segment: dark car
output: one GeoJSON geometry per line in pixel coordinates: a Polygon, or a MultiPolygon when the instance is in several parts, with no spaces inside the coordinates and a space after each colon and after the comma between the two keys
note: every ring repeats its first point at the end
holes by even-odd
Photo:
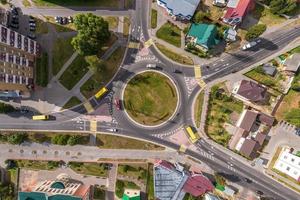
{"type": "Polygon", "coordinates": [[[248,179],[249,178],[244,178],[244,181],[247,183],[252,183],[252,180],[248,179]]]}
{"type": "Polygon", "coordinates": [[[17,24],[12,23],[11,25],[10,23],[10,27],[17,29],[19,28],[19,25],[17,24]]]}
{"type": "Polygon", "coordinates": [[[27,36],[31,39],[36,39],[36,35],[34,33],[30,32],[27,36]]]}
{"type": "Polygon", "coordinates": [[[31,25],[29,30],[31,31],[35,31],[37,29],[33,26],[32,27],[31,25]]]}
{"type": "Polygon", "coordinates": [[[264,193],[262,191],[258,190],[256,192],[257,195],[262,196],[264,193]]]}
{"type": "Polygon", "coordinates": [[[182,74],[182,71],[176,69],[175,68],[174,73],[181,74],[182,74]]]}

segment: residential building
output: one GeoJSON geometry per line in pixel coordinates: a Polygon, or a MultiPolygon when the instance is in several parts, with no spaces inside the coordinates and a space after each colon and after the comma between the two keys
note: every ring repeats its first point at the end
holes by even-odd
{"type": "Polygon", "coordinates": [[[264,71],[264,73],[273,77],[276,75],[277,71],[276,67],[271,64],[273,63],[267,63],[265,64],[264,64],[262,68],[264,71]]]}
{"type": "Polygon", "coordinates": [[[227,9],[225,14],[223,17],[223,22],[228,24],[231,25],[235,25],[240,24],[249,11],[253,9],[255,5],[255,2],[252,0],[229,0],[229,1],[227,4],[227,9]]]}
{"type": "Polygon", "coordinates": [[[239,152],[246,157],[251,158],[249,159],[254,159],[257,155],[257,151],[260,147],[259,143],[255,140],[251,138],[246,138],[242,144],[241,148],[240,148],[239,152]]]}
{"type": "Polygon", "coordinates": [[[233,91],[232,92],[235,97],[245,102],[260,103],[264,103],[267,99],[267,88],[266,88],[263,86],[252,81],[245,80],[241,80],[243,81],[236,82],[233,87],[233,91]]]}
{"type": "Polygon", "coordinates": [[[200,1],[200,0],[157,0],[157,4],[165,9],[168,14],[174,18],[174,20],[185,21],[189,21],[191,20],[198,5],[200,1]]]}
{"type": "Polygon", "coordinates": [[[227,3],[227,0],[213,0],[213,5],[220,7],[225,7],[227,3]]]}
{"type": "Polygon", "coordinates": [[[39,54],[39,47],[36,41],[30,39],[4,26],[0,25],[1,32],[0,49],[0,97],[22,97],[29,96],[29,92],[34,86],[34,69],[36,56],[39,54]]]}
{"type": "Polygon", "coordinates": [[[217,29],[215,25],[213,24],[203,24],[205,23],[197,24],[193,23],[190,28],[189,31],[186,36],[186,43],[187,45],[190,44],[194,46],[199,49],[204,50],[202,51],[207,51],[219,43],[219,40],[217,38],[217,29]]]}
{"type": "Polygon", "coordinates": [[[224,37],[227,42],[232,42],[236,41],[237,33],[237,31],[233,28],[231,27],[227,29],[224,31],[224,37]]]}
{"type": "Polygon", "coordinates": [[[242,112],[241,116],[237,122],[236,126],[239,127],[244,130],[248,132],[250,132],[251,129],[253,125],[256,121],[258,114],[258,112],[253,110],[249,110],[247,109],[242,112]]]}
{"type": "Polygon", "coordinates": [[[200,196],[204,194],[209,191],[212,191],[214,188],[211,182],[204,175],[200,174],[192,173],[186,170],[178,164],[174,165],[164,160],[159,160],[161,161],[156,162],[154,166],[154,189],[155,197],[160,200],[182,200],[187,192],[188,193],[196,197],[200,196]]]}
{"type": "Polygon", "coordinates": [[[284,70],[288,72],[295,73],[298,71],[300,64],[300,53],[295,53],[293,54],[286,59],[284,63],[284,70]]]}
{"type": "Polygon", "coordinates": [[[297,155],[292,154],[291,149],[287,148],[283,148],[277,160],[274,165],[274,168],[282,173],[283,173],[291,177],[297,181],[300,182],[300,157],[296,156],[297,155]]]}
{"type": "Polygon", "coordinates": [[[140,192],[139,190],[129,189],[125,189],[122,199],[123,200],[140,200],[140,192]]]}
{"type": "Polygon", "coordinates": [[[67,200],[90,200],[92,199],[90,189],[91,191],[90,186],[84,185],[79,181],[77,181],[73,179],[66,174],[61,174],[54,180],[46,180],[39,183],[37,185],[28,187],[29,188],[33,188],[33,190],[28,189],[28,191],[20,191],[18,194],[18,200],[58,200],[62,199],[67,200]]]}

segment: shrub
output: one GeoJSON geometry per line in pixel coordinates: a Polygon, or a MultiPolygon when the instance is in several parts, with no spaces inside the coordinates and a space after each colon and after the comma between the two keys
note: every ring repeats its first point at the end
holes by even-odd
{"type": "Polygon", "coordinates": [[[53,144],[62,145],[67,145],[69,137],[71,136],[67,135],[62,135],[58,134],[60,135],[55,135],[51,140],[51,141],[53,144]]]}
{"type": "Polygon", "coordinates": [[[264,33],[266,29],[266,25],[264,24],[259,24],[255,25],[249,28],[248,32],[247,32],[245,37],[247,41],[254,39],[258,37],[263,33],[264,33]]]}
{"type": "Polygon", "coordinates": [[[27,134],[25,133],[13,133],[15,134],[11,134],[7,136],[7,141],[11,144],[19,144],[23,143],[26,139],[27,138],[27,134]]]}
{"type": "Polygon", "coordinates": [[[82,138],[80,135],[72,135],[68,138],[67,143],[67,144],[72,146],[78,144],[80,144],[80,142],[82,138]]]}
{"type": "Polygon", "coordinates": [[[15,111],[15,108],[12,106],[8,104],[2,103],[0,101],[0,113],[9,113],[15,111]]]}

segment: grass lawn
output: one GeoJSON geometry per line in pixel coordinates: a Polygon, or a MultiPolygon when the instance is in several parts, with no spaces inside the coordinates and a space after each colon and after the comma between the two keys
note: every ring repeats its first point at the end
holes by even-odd
{"type": "Polygon", "coordinates": [[[35,18],[36,24],[36,31],[34,31],[38,34],[44,34],[48,33],[48,31],[47,22],[45,22],[42,20],[38,18],[35,18]]]}
{"type": "Polygon", "coordinates": [[[118,17],[112,16],[107,16],[109,17],[104,17],[104,20],[108,22],[109,26],[109,29],[114,29],[118,27],[119,19],[118,17]]]}
{"type": "Polygon", "coordinates": [[[54,42],[53,53],[53,64],[52,69],[53,75],[56,75],[58,73],[65,63],[72,55],[74,51],[73,47],[71,44],[71,42],[72,38],[65,39],[63,38],[59,38],[54,42]]]}
{"type": "Polygon", "coordinates": [[[64,72],[60,78],[59,80],[62,84],[65,87],[69,90],[71,90],[76,84],[88,71],[88,63],[86,62],[84,57],[80,55],[78,55],[75,59],[70,65],[64,72]]]}
{"type": "Polygon", "coordinates": [[[96,200],[101,200],[105,199],[105,192],[104,188],[97,186],[94,187],[94,192],[93,199],[96,200]]]}
{"type": "Polygon", "coordinates": [[[36,84],[43,87],[46,87],[48,83],[48,57],[47,53],[42,53],[41,57],[38,57],[36,61],[36,84]]]}
{"type": "Polygon", "coordinates": [[[243,108],[243,104],[242,102],[237,100],[230,96],[229,92],[225,92],[227,91],[220,86],[225,85],[222,83],[223,84],[219,84],[212,87],[209,102],[207,118],[205,126],[205,130],[208,136],[216,142],[224,146],[226,146],[231,136],[230,135],[225,129],[223,126],[225,122],[231,123],[230,122],[230,113],[231,115],[234,111],[238,114],[242,113],[243,108]],[[226,91],[221,91],[221,87],[224,90],[226,91]]]}
{"type": "Polygon", "coordinates": [[[201,117],[202,110],[202,106],[204,98],[204,91],[201,91],[196,100],[194,110],[194,114],[195,122],[197,127],[200,127],[201,117]]]}
{"type": "Polygon", "coordinates": [[[151,11],[151,28],[153,28],[153,29],[157,27],[157,10],[153,9],[151,11]]]}
{"type": "Polygon", "coordinates": [[[128,189],[136,189],[140,190],[140,187],[135,184],[135,183],[127,181],[125,181],[117,179],[116,183],[116,187],[115,191],[116,195],[118,198],[122,198],[122,197],[124,193],[125,188],[128,189]]]}
{"type": "Polygon", "coordinates": [[[271,26],[283,23],[283,22],[287,20],[285,18],[278,15],[275,15],[271,13],[270,9],[264,7],[256,3],[255,8],[252,13],[252,16],[256,19],[260,21],[258,22],[265,24],[269,26],[271,26]]]}
{"type": "Polygon", "coordinates": [[[71,97],[68,101],[63,107],[63,109],[68,109],[73,107],[81,103],[81,102],[76,96],[72,96],[74,97],[71,97]]]}
{"type": "Polygon", "coordinates": [[[300,53],[300,46],[299,46],[295,48],[290,51],[289,53],[293,54],[294,53],[300,53]]]}
{"type": "Polygon", "coordinates": [[[281,85],[281,81],[284,80],[285,77],[279,72],[278,71],[275,77],[265,74],[262,68],[262,66],[259,66],[244,74],[246,76],[264,85],[274,89],[280,92],[284,92],[284,86],[281,85]]]}
{"type": "Polygon", "coordinates": [[[30,7],[31,5],[31,3],[27,0],[22,0],[22,5],[23,3],[24,7],[30,7]]]}
{"type": "Polygon", "coordinates": [[[154,72],[144,72],[144,73],[136,75],[127,85],[125,89],[124,96],[124,106],[129,115],[136,121],[139,123],[147,125],[156,125],[161,123],[167,120],[175,111],[178,100],[177,94],[174,86],[172,82],[166,77],[158,73],[154,72]]]}
{"type": "Polygon", "coordinates": [[[160,27],[156,33],[156,36],[161,39],[177,47],[181,47],[181,31],[177,26],[172,24],[169,22],[166,23],[160,27]]]}
{"type": "Polygon", "coordinates": [[[98,90],[106,85],[111,79],[114,75],[118,69],[122,61],[125,51],[126,47],[119,47],[104,63],[106,67],[101,73],[99,72],[95,73],[90,79],[81,86],[80,90],[83,95],[87,98],[88,98],[94,95],[98,90]]]}
{"type": "Polygon", "coordinates": [[[32,0],[33,3],[37,6],[89,6],[87,7],[94,6],[105,7],[114,8],[118,8],[119,4],[119,0],[84,0],[86,1],[78,0],[32,0]]]}
{"type": "Polygon", "coordinates": [[[172,60],[179,63],[188,65],[192,65],[194,64],[192,59],[190,57],[183,55],[178,54],[175,52],[169,49],[165,46],[161,44],[157,43],[155,44],[158,49],[166,56],[172,60]]]}
{"type": "Polygon", "coordinates": [[[69,162],[70,168],[76,172],[82,174],[94,176],[105,177],[109,176],[108,175],[108,171],[106,167],[105,168],[106,164],[104,163],[89,163],[73,162],[69,162]]]}
{"type": "Polygon", "coordinates": [[[58,168],[59,166],[59,162],[57,161],[49,161],[31,160],[15,160],[19,168],[23,168],[35,170],[53,170],[58,168]]]}
{"type": "Polygon", "coordinates": [[[143,181],[146,185],[147,180],[148,166],[148,164],[119,164],[118,167],[118,173],[119,175],[128,176],[138,180],[143,180],[143,181]]]}
{"type": "Polygon", "coordinates": [[[97,145],[99,148],[108,149],[134,149],[153,150],[164,150],[165,148],[154,144],[134,139],[123,137],[110,135],[102,134],[97,134],[97,145]]]}
{"type": "Polygon", "coordinates": [[[130,19],[128,17],[124,17],[123,30],[123,34],[124,36],[128,36],[129,34],[130,23],[130,19]]]}

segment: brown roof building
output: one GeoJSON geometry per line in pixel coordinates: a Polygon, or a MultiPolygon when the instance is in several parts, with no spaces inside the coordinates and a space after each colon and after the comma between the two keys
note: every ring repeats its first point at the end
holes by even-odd
{"type": "Polygon", "coordinates": [[[259,143],[256,141],[255,140],[246,138],[240,149],[240,153],[245,156],[251,159],[254,159],[256,157],[257,153],[257,151],[260,147],[259,143]]]}
{"type": "Polygon", "coordinates": [[[243,80],[234,85],[233,94],[235,94],[236,97],[239,98],[244,101],[257,102],[262,102],[266,100],[267,89],[261,85],[258,84],[252,81],[244,80],[243,80]]]}
{"type": "Polygon", "coordinates": [[[260,113],[258,117],[259,121],[267,126],[272,126],[275,120],[275,118],[271,116],[267,115],[263,113],[260,113]]]}
{"type": "Polygon", "coordinates": [[[258,114],[258,112],[250,110],[244,110],[243,113],[242,113],[240,118],[237,123],[237,126],[243,129],[248,132],[250,131],[253,125],[256,121],[258,114]]]}
{"type": "Polygon", "coordinates": [[[241,128],[237,127],[236,126],[236,131],[235,131],[233,136],[231,138],[228,145],[230,149],[234,150],[239,141],[242,137],[246,137],[248,136],[248,132],[241,128]]]}
{"type": "Polygon", "coordinates": [[[258,142],[260,146],[262,146],[267,136],[266,134],[260,132],[259,131],[255,137],[255,141],[257,141],[258,142]]]}

